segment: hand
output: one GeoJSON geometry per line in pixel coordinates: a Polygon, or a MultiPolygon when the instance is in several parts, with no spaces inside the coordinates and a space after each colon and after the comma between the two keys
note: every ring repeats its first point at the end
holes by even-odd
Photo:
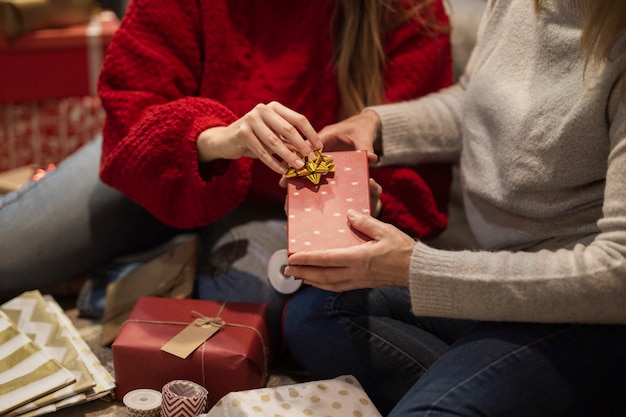
{"type": "MultiPolygon", "coordinates": [[[[323,150],[329,152],[356,150],[366,150],[369,163],[373,163],[377,161],[378,157],[374,151],[374,146],[380,142],[380,119],[377,113],[373,111],[366,111],[334,124],[324,127],[319,133],[319,137],[324,144],[323,150]]],[[[279,181],[279,185],[283,188],[287,186],[288,180],[283,176],[279,181]]]]}
{"type": "Polygon", "coordinates": [[[301,168],[305,163],[293,153],[294,148],[302,155],[315,159],[316,155],[313,151],[322,147],[322,143],[317,133],[308,120],[302,115],[277,102],[272,102],[268,104],[259,104],[252,110],[230,125],[211,128],[204,131],[198,137],[197,144],[200,162],[207,162],[217,159],[236,159],[245,156],[259,159],[274,171],[283,175],[289,167],[301,168]]]}
{"type": "Polygon", "coordinates": [[[349,210],[348,217],[351,226],[360,232],[370,236],[373,240],[354,247],[337,249],[301,252],[290,255],[288,259],[288,266],[283,273],[305,280],[304,283],[326,290],[341,291],[364,288],[375,288],[389,286],[408,286],[409,265],[415,242],[412,238],[393,226],[379,221],[369,216],[361,214],[354,210],[349,210]]]}
{"type": "MultiPolygon", "coordinates": [[[[324,151],[364,150],[368,151],[368,155],[374,155],[375,146],[379,146],[380,138],[380,118],[376,112],[368,110],[362,113],[355,115],[337,123],[324,127],[319,133],[320,138],[324,144],[324,151]]],[[[377,161],[374,158],[373,162],[377,161]]]]}

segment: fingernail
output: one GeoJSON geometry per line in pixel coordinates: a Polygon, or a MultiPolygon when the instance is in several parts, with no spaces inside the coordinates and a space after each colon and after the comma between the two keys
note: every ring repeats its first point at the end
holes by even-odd
{"type": "Polygon", "coordinates": [[[351,219],[355,219],[359,213],[355,210],[353,209],[349,209],[347,213],[347,217],[351,219]]]}

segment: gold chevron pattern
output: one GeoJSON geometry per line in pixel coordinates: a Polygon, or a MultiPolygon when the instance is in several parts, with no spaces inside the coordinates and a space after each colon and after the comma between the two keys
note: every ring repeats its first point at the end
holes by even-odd
{"type": "Polygon", "coordinates": [[[0,310],[0,414],[8,412],[29,402],[34,398],[39,398],[75,382],[75,377],[55,359],[49,355],[30,339],[24,332],[20,331],[10,317],[0,310]]]}
{"type": "MultiPolygon", "coordinates": [[[[42,396],[33,396],[2,417],[31,417],[50,413],[69,406],[105,396],[115,388],[113,377],[104,368],[87,345],[81,338],[78,332],[64,312],[52,297],[44,297],[38,290],[24,293],[1,305],[0,309],[31,342],[52,358],[68,373],[72,376],[72,382],[49,392],[42,396]]],[[[0,368],[5,360],[0,359],[0,368]]]]}

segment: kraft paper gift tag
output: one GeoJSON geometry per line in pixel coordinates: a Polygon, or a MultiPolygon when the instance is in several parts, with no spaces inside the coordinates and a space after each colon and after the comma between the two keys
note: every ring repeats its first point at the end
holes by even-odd
{"type": "Polygon", "coordinates": [[[195,281],[198,239],[195,235],[181,235],[163,248],[161,253],[134,271],[107,286],[105,308],[102,319],[103,329],[101,344],[105,347],[113,342],[140,296],[146,296],[176,298],[189,298],[192,294],[195,281]]]}
{"type": "Polygon", "coordinates": [[[350,375],[327,380],[317,381],[268,388],[228,393],[207,413],[205,417],[241,417],[266,416],[298,417],[306,416],[343,417],[349,416],[358,417],[382,417],[356,379],[350,375]]]}
{"type": "Polygon", "coordinates": [[[57,410],[57,402],[65,401],[93,387],[95,383],[93,378],[77,349],[68,336],[68,331],[66,326],[60,322],[57,314],[50,310],[49,304],[38,290],[25,292],[1,305],[0,309],[9,316],[19,329],[30,337],[44,351],[59,362],[62,366],[73,374],[75,378],[75,382],[67,386],[21,406],[8,413],[7,417],[22,415],[39,415],[57,410]]]}
{"type": "Polygon", "coordinates": [[[0,414],[5,413],[29,402],[74,383],[76,379],[73,374],[34,342],[24,332],[20,331],[13,321],[0,309],[0,414]]]}

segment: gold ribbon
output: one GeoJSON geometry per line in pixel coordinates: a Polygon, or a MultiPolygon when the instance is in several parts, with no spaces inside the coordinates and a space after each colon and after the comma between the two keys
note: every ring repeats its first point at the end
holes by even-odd
{"type": "Polygon", "coordinates": [[[335,168],[334,162],[332,157],[322,154],[322,148],[314,151],[316,155],[315,161],[313,161],[307,157],[304,157],[296,151],[293,152],[300,158],[304,160],[305,166],[299,169],[291,168],[285,173],[286,178],[305,177],[311,181],[315,185],[319,184],[322,175],[325,175],[330,172],[334,172],[335,168]]]}
{"type": "MultiPolygon", "coordinates": [[[[264,383],[267,379],[268,365],[268,349],[266,344],[260,331],[252,326],[226,322],[220,317],[228,302],[223,302],[219,311],[216,317],[208,317],[192,310],[192,315],[198,317],[192,322],[197,326],[201,326],[205,324],[210,324],[219,327],[227,326],[236,327],[247,329],[254,331],[260,339],[263,351],[264,368],[262,376],[264,383]]],[[[190,322],[159,321],[145,320],[129,319],[124,322],[124,324],[131,322],[138,323],[156,324],[177,325],[188,326],[190,322]]],[[[201,355],[202,385],[206,388],[205,371],[205,350],[206,342],[202,344],[201,355]]]]}

